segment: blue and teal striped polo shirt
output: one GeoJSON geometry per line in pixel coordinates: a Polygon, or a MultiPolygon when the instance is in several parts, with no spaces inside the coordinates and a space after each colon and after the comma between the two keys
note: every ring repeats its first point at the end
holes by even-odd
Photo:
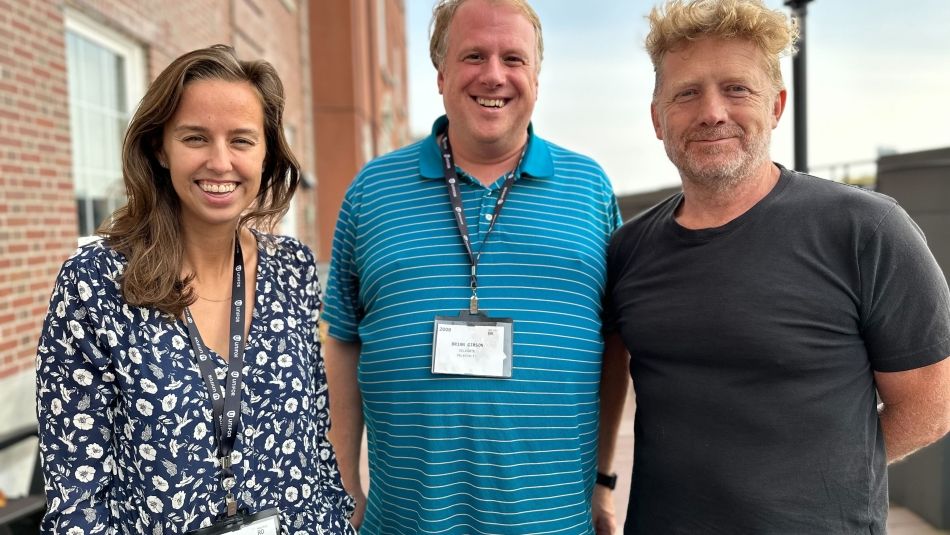
{"type": "Polygon", "coordinates": [[[519,175],[487,243],[483,242],[504,176],[488,188],[463,172],[460,187],[473,250],[483,247],[478,273],[480,307],[491,316],[514,319],[513,368],[510,380],[431,374],[434,317],[455,314],[468,307],[470,262],[453,219],[435,136],[448,126],[443,116],[426,139],[374,160],[361,171],[346,193],[335,234],[324,315],[332,338],[361,344],[358,377],[368,435],[370,486],[362,534],[591,534],[590,500],[596,471],[599,383],[603,344],[601,320],[605,278],[605,251],[610,236],[621,220],[610,182],[595,161],[537,138],[529,126],[529,144],[519,175]]]}

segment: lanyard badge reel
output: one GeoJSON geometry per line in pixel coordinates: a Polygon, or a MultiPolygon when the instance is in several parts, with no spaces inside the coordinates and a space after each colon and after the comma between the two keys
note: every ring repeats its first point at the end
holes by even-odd
{"type": "Polygon", "coordinates": [[[512,364],[513,320],[509,318],[492,318],[479,309],[477,290],[477,271],[478,261],[497,220],[508,193],[513,184],[518,165],[509,172],[501,189],[492,219],[478,254],[473,252],[465,219],[454,161],[447,134],[440,137],[439,144],[442,154],[443,170],[455,220],[461,237],[471,262],[470,285],[472,292],[469,302],[469,308],[460,312],[458,316],[435,316],[431,373],[438,374],[476,376],[494,378],[510,378],[512,374],[512,364]]]}
{"type": "Polygon", "coordinates": [[[212,401],[212,418],[218,446],[218,455],[221,467],[221,482],[224,493],[224,513],[219,521],[208,527],[188,532],[188,535],[211,535],[229,533],[237,535],[276,535],[280,533],[278,509],[270,509],[251,515],[239,512],[235,495],[236,478],[232,467],[231,454],[234,449],[240,417],[243,355],[245,342],[244,337],[244,285],[243,258],[239,236],[235,236],[234,271],[232,283],[230,325],[230,341],[228,367],[223,388],[219,383],[209,350],[202,339],[189,309],[186,306],[184,313],[189,336],[196,356],[199,369],[212,401]]]}

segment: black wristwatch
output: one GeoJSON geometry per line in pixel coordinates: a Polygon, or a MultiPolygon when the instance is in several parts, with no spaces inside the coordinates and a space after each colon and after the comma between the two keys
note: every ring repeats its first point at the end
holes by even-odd
{"type": "Polygon", "coordinates": [[[613,490],[615,489],[617,480],[617,473],[609,474],[609,475],[598,471],[597,473],[596,482],[599,485],[601,485],[613,490]]]}

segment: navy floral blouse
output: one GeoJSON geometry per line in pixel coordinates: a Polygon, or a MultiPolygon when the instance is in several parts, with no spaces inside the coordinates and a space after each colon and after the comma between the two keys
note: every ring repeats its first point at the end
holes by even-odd
{"type": "MultiPolygon", "coordinates": [[[[129,306],[123,301],[118,282],[126,261],[100,241],[84,246],[64,264],[57,280],[39,343],[37,361],[37,406],[48,506],[41,532],[71,535],[99,533],[174,534],[206,526],[222,511],[224,494],[218,475],[220,470],[209,395],[199,373],[185,325],[154,309],[129,306]]],[[[280,508],[283,534],[354,534],[347,519],[354,504],[344,491],[334,456],[326,435],[329,423],[327,388],[317,331],[320,299],[314,259],[310,250],[292,238],[258,234],[258,265],[255,304],[244,356],[241,424],[232,457],[239,506],[252,511],[280,508]]],[[[223,380],[226,362],[216,355],[219,380],[223,380]]]]}

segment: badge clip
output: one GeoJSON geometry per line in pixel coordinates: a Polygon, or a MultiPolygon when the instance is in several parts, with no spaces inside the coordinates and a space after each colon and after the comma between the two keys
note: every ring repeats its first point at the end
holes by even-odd
{"type": "Polygon", "coordinates": [[[229,491],[225,499],[226,505],[226,513],[227,517],[234,517],[237,513],[237,503],[233,495],[229,491]]]}

